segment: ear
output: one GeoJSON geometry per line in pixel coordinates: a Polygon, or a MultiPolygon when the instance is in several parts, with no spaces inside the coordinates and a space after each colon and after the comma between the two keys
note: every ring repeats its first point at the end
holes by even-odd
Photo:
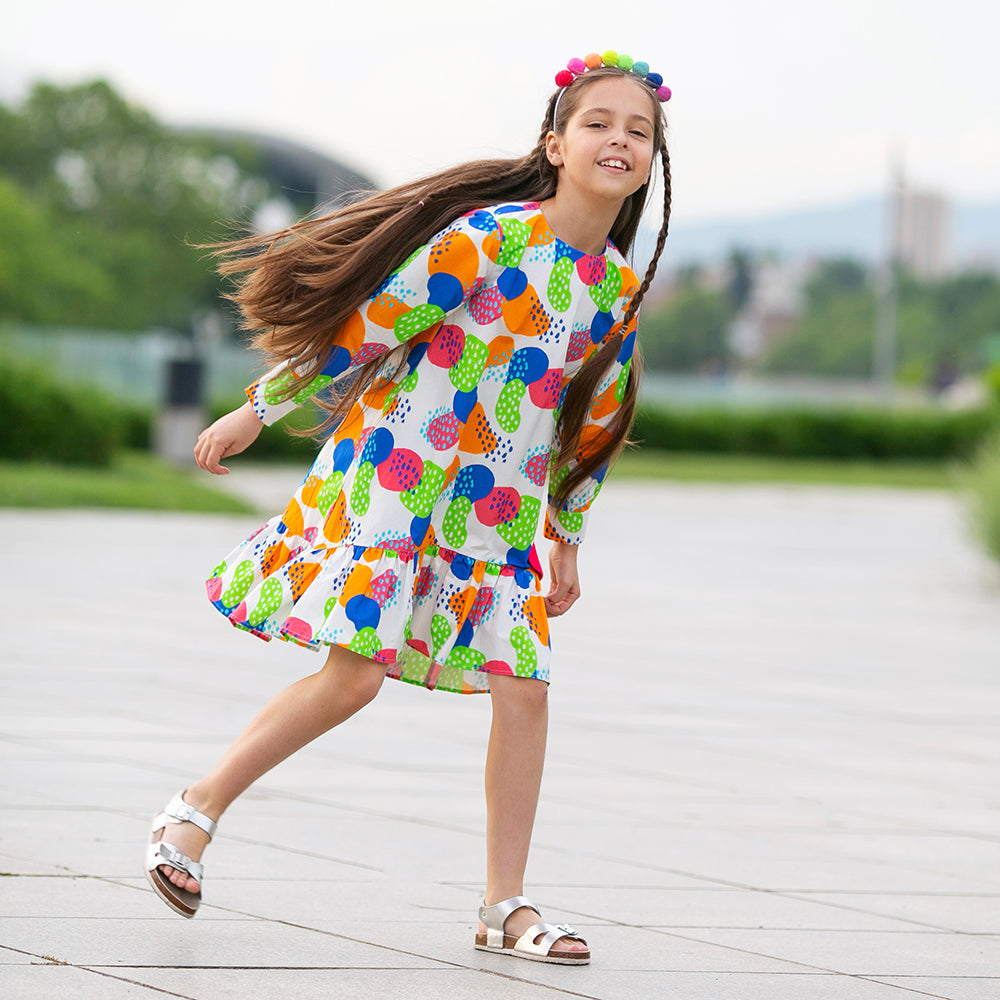
{"type": "Polygon", "coordinates": [[[545,145],[547,158],[552,165],[558,167],[563,165],[563,157],[560,140],[554,131],[550,130],[546,136],[545,145]]]}

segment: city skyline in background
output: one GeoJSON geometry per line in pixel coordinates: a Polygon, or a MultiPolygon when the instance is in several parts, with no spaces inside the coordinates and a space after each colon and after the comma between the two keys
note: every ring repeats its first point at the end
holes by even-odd
{"type": "Polygon", "coordinates": [[[637,0],[618,12],[620,23],[609,27],[606,5],[584,0],[571,10],[549,11],[515,0],[498,12],[432,0],[418,8],[386,0],[376,34],[363,12],[306,4],[300,18],[275,18],[268,5],[222,1],[209,5],[180,1],[169,10],[106,0],[76,9],[41,0],[9,14],[0,43],[0,99],[13,102],[37,79],[63,84],[102,77],[171,125],[215,125],[261,131],[305,144],[388,186],[476,156],[516,155],[533,146],[554,74],[567,59],[603,45],[618,45],[661,71],[676,94],[667,106],[674,168],[674,218],[679,228],[716,219],[743,219],[880,196],[888,187],[892,162],[900,162],[914,187],[957,202],[1000,200],[1000,82],[992,71],[992,41],[1000,28],[1000,11],[963,0],[868,3],[846,0],[834,10],[804,9],[792,0],[769,0],[750,9],[729,0],[714,0],[666,15],[652,0],[637,0]]]}

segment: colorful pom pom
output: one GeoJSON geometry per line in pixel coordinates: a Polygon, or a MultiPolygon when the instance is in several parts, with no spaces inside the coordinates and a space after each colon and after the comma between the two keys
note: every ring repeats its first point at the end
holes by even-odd
{"type": "Polygon", "coordinates": [[[568,61],[565,69],[560,70],[555,77],[556,85],[561,88],[569,86],[577,76],[583,75],[586,71],[600,68],[605,66],[616,68],[625,72],[630,72],[653,89],[658,99],[662,102],[668,101],[672,95],[671,89],[663,84],[663,78],[659,73],[651,72],[647,62],[633,60],[631,56],[608,49],[601,53],[590,53],[583,58],[573,58],[568,61]]]}

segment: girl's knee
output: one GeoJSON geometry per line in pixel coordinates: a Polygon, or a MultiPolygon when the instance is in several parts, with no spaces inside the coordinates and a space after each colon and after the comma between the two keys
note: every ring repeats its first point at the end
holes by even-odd
{"type": "Polygon", "coordinates": [[[359,708],[367,704],[374,699],[380,690],[385,677],[385,665],[341,647],[331,646],[327,661],[320,674],[342,694],[348,694],[351,700],[359,708]]]}
{"type": "Polygon", "coordinates": [[[548,683],[537,679],[500,676],[490,676],[490,688],[493,699],[494,707],[503,710],[521,713],[543,712],[547,710],[548,683]]]}

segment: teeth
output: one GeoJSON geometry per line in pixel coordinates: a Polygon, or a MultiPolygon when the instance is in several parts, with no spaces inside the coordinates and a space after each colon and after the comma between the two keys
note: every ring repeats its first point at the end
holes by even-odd
{"type": "Polygon", "coordinates": [[[611,166],[616,167],[620,169],[627,170],[628,168],[626,164],[623,161],[615,159],[608,159],[610,160],[601,161],[601,165],[611,166]]]}

